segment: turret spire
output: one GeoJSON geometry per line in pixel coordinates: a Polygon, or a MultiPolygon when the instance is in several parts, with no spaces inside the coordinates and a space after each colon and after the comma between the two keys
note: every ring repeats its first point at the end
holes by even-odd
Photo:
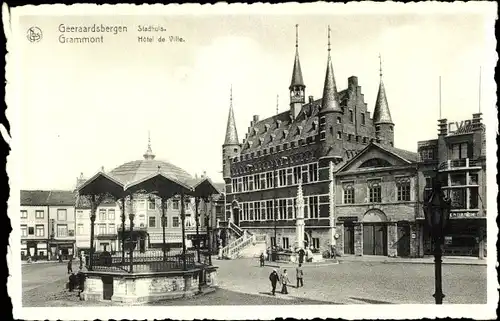
{"type": "Polygon", "coordinates": [[[143,156],[145,160],[151,160],[155,158],[155,156],[152,151],[151,145],[151,141],[150,132],[148,129],[148,145],[147,150],[143,156]]]}
{"type": "Polygon", "coordinates": [[[238,145],[239,143],[236,126],[233,108],[233,101],[232,86],[231,84],[230,93],[230,106],[227,124],[226,134],[224,144],[227,145],[238,145]]]}
{"type": "Polygon", "coordinates": [[[301,87],[305,87],[302,74],[299,56],[298,49],[298,24],[296,24],[296,43],[295,47],[296,47],[295,57],[293,70],[291,82],[289,89],[291,90],[295,87],[299,86],[301,87]]]}
{"type": "Polygon", "coordinates": [[[331,59],[330,50],[331,52],[330,35],[330,26],[328,26],[328,52],[327,67],[325,79],[321,110],[322,112],[331,111],[342,111],[339,101],[338,96],[331,59]]]}
{"type": "Polygon", "coordinates": [[[382,59],[379,53],[380,73],[380,83],[376,102],[374,111],[373,120],[375,124],[383,124],[381,123],[389,124],[393,124],[392,119],[387,100],[386,95],[385,89],[382,78],[382,59]]]}

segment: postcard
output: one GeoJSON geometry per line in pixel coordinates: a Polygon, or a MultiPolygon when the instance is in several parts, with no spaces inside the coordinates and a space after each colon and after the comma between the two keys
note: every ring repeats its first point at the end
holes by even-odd
{"type": "Polygon", "coordinates": [[[78,5],[3,6],[3,21],[7,36],[6,100],[11,132],[1,131],[11,147],[7,168],[11,192],[7,211],[13,227],[10,237],[8,289],[15,319],[269,319],[282,318],[409,319],[442,317],[494,319],[498,300],[496,267],[496,131],[498,127],[494,73],[497,60],[495,30],[496,2],[466,2],[291,4],[78,5]]]}

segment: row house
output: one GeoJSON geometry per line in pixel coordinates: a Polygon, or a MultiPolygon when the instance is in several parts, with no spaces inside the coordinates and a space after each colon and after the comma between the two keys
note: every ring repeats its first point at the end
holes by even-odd
{"type": "Polygon", "coordinates": [[[75,245],[75,194],[70,191],[33,191],[21,190],[21,258],[25,260],[28,256],[51,260],[66,259],[74,255],[75,245]]]}

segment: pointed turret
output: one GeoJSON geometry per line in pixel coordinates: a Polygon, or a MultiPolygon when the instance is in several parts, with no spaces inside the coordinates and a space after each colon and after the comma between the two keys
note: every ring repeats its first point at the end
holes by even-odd
{"type": "Polygon", "coordinates": [[[241,147],[239,143],[237,132],[235,119],[234,115],[233,106],[232,85],[231,87],[230,92],[230,106],[224,143],[222,146],[223,148],[222,154],[223,162],[223,176],[227,183],[230,181],[231,173],[230,169],[232,160],[240,155],[241,147]]]}
{"type": "Polygon", "coordinates": [[[328,27],[328,54],[327,67],[324,85],[323,97],[322,100],[321,113],[328,112],[340,112],[342,111],[339,100],[331,59],[330,50],[331,52],[330,43],[330,27],[328,27]]]}
{"type": "Polygon", "coordinates": [[[236,126],[233,108],[232,99],[232,88],[231,86],[230,99],[230,106],[227,124],[226,134],[225,138],[224,145],[238,145],[239,143],[236,126]]]}
{"type": "Polygon", "coordinates": [[[152,160],[156,157],[155,156],[152,151],[151,144],[150,133],[148,130],[148,145],[147,150],[144,155],[143,154],[144,159],[148,160],[152,160]]]}
{"type": "Polygon", "coordinates": [[[299,57],[298,46],[298,23],[296,26],[296,43],[295,47],[296,47],[294,63],[291,82],[289,89],[291,90],[296,86],[300,86],[305,87],[302,74],[300,61],[299,57]]]}
{"type": "Polygon", "coordinates": [[[387,101],[386,94],[382,78],[382,62],[381,57],[379,54],[380,68],[380,82],[379,89],[375,106],[374,111],[373,120],[375,127],[375,134],[378,142],[394,146],[394,125],[389,108],[387,101]]]}
{"type": "Polygon", "coordinates": [[[380,64],[380,81],[378,93],[375,105],[374,114],[373,118],[374,124],[393,124],[392,119],[387,100],[386,95],[385,89],[382,78],[382,70],[381,57],[379,54],[380,64]]]}
{"type": "Polygon", "coordinates": [[[295,57],[292,75],[291,83],[289,88],[290,92],[290,115],[291,119],[295,119],[301,111],[302,106],[305,102],[305,85],[303,79],[300,62],[298,50],[298,24],[296,24],[296,32],[295,57]]]}

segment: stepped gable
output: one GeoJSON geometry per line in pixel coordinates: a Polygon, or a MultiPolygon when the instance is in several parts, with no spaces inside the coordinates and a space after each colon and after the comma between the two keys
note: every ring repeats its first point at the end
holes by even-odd
{"type": "MultiPolygon", "coordinates": [[[[290,113],[288,110],[263,120],[259,121],[252,126],[243,145],[241,153],[249,153],[292,142],[309,137],[315,137],[318,133],[319,122],[318,113],[321,108],[322,103],[322,99],[318,99],[310,103],[303,105],[299,114],[295,120],[290,119],[290,113]],[[300,125],[302,129],[299,135],[298,131],[300,125]],[[276,126],[278,121],[281,121],[279,127],[276,126]],[[266,132],[266,124],[269,128],[266,132]],[[275,135],[272,140],[272,135],[275,135]],[[285,136],[285,131],[287,131],[285,136]]],[[[348,93],[347,89],[338,93],[343,108],[347,103],[346,98],[348,93]]]]}

